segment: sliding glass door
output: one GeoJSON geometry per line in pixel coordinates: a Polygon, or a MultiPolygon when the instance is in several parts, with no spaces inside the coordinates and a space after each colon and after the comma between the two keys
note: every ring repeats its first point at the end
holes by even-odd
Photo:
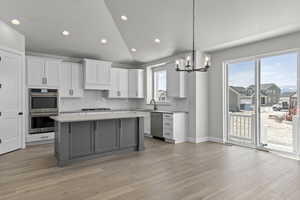
{"type": "Polygon", "coordinates": [[[266,148],[288,152],[294,152],[294,140],[296,140],[296,134],[295,129],[297,114],[297,77],[298,53],[289,53],[280,55],[264,57],[260,59],[260,94],[261,98],[260,109],[260,136],[261,142],[266,148]]]}
{"type": "Polygon", "coordinates": [[[257,57],[249,60],[226,63],[226,110],[227,134],[226,136],[227,142],[250,146],[261,147],[273,150],[288,152],[294,152],[297,148],[296,138],[298,138],[296,132],[298,120],[297,76],[298,72],[298,53],[292,52],[271,56],[257,57]]]}
{"type": "Polygon", "coordinates": [[[249,61],[245,61],[234,63],[228,64],[227,68],[228,76],[228,86],[227,91],[228,95],[228,138],[228,142],[242,144],[249,146],[255,145],[256,137],[255,132],[256,128],[256,91],[255,87],[256,83],[256,66],[255,61],[251,60],[249,61]]]}

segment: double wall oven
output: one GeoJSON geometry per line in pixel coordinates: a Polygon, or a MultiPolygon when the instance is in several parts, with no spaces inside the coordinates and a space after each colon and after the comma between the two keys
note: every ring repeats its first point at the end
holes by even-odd
{"type": "Polygon", "coordinates": [[[29,94],[29,108],[30,112],[29,123],[29,135],[48,133],[54,132],[55,125],[53,120],[49,117],[53,116],[58,115],[58,91],[55,89],[30,89],[29,94]]]}

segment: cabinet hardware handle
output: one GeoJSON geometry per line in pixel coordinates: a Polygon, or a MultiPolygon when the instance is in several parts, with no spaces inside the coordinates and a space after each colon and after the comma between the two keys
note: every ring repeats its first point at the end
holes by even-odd
{"type": "Polygon", "coordinates": [[[19,112],[18,115],[23,115],[23,112],[19,112]]]}
{"type": "Polygon", "coordinates": [[[2,143],[2,139],[0,139],[0,145],[2,143]]]}
{"type": "Polygon", "coordinates": [[[47,84],[47,76],[45,79],[45,84],[47,84]]]}
{"type": "Polygon", "coordinates": [[[44,139],[50,138],[47,136],[42,136],[39,138],[44,139]]]}
{"type": "Polygon", "coordinates": [[[0,55],[0,63],[2,61],[2,57],[0,55]]]}
{"type": "Polygon", "coordinates": [[[2,116],[2,112],[0,112],[0,118],[2,116]]]}
{"type": "Polygon", "coordinates": [[[0,84],[0,90],[2,88],[2,84],[0,84]]]}

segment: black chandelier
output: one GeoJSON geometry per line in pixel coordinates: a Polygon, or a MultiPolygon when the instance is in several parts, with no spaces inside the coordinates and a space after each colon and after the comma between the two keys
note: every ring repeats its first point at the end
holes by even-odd
{"type": "Polygon", "coordinates": [[[210,66],[209,65],[209,57],[206,57],[205,59],[205,63],[204,67],[196,68],[195,65],[196,61],[195,40],[195,25],[196,11],[195,0],[193,0],[193,39],[192,62],[189,55],[186,60],[187,61],[184,68],[180,68],[180,61],[177,60],[176,63],[176,71],[180,72],[184,71],[185,72],[207,72],[210,66]]]}

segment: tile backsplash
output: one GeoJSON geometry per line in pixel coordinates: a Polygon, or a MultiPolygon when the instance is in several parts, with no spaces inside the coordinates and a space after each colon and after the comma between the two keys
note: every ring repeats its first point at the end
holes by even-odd
{"type": "Polygon", "coordinates": [[[79,110],[83,108],[103,108],[122,109],[135,109],[139,103],[139,102],[144,100],[126,99],[111,99],[107,98],[107,92],[105,91],[86,91],[88,90],[84,91],[84,97],[82,98],[61,98],[60,101],[60,112],[69,111],[74,111],[79,110]]]}

